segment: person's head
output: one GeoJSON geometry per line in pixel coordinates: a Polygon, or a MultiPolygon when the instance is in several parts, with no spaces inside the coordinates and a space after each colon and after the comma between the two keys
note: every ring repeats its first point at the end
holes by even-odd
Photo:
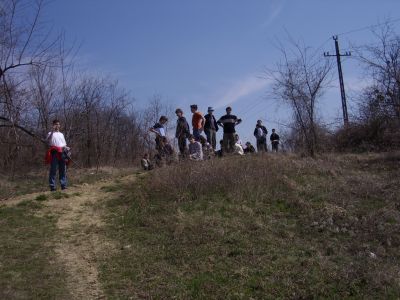
{"type": "Polygon", "coordinates": [[[193,105],[190,105],[191,112],[194,113],[197,111],[198,107],[196,104],[191,104],[193,105]]]}
{"type": "Polygon", "coordinates": [[[183,116],[183,112],[182,109],[178,108],[177,108],[175,112],[178,117],[182,117],[183,116]]]}
{"type": "Polygon", "coordinates": [[[240,135],[236,134],[233,136],[235,137],[235,141],[239,141],[239,136],[240,135]]]}
{"type": "Polygon", "coordinates": [[[54,119],[52,123],[53,127],[53,128],[55,131],[59,131],[61,127],[60,121],[58,119],[54,119]]]}
{"type": "Polygon", "coordinates": [[[246,146],[249,147],[251,146],[251,143],[250,142],[246,142],[246,146]]]}
{"type": "Polygon", "coordinates": [[[159,120],[160,125],[161,124],[165,124],[168,120],[169,119],[165,116],[161,116],[159,120]]]}
{"type": "Polygon", "coordinates": [[[144,153],[143,157],[144,159],[148,159],[149,155],[148,153],[144,153]]]}
{"type": "Polygon", "coordinates": [[[226,112],[228,115],[231,114],[232,110],[233,109],[229,106],[227,107],[226,108],[226,112]]]}
{"type": "Polygon", "coordinates": [[[272,133],[275,133],[275,129],[272,129],[272,133]]]}
{"type": "Polygon", "coordinates": [[[208,107],[208,110],[207,110],[210,115],[213,114],[214,110],[213,107],[208,107]]]}
{"type": "Polygon", "coordinates": [[[257,120],[257,125],[261,126],[262,125],[262,121],[261,120],[257,120]]]}
{"type": "Polygon", "coordinates": [[[192,144],[196,142],[194,135],[190,135],[188,138],[189,142],[192,144]]]}

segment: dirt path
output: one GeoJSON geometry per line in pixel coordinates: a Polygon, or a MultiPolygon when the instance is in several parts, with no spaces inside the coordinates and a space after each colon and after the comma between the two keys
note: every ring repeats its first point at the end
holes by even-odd
{"type": "MultiPolygon", "coordinates": [[[[68,275],[66,282],[69,290],[74,299],[105,299],[98,277],[98,262],[106,255],[115,250],[113,243],[104,236],[103,231],[104,224],[102,220],[102,208],[101,204],[105,200],[118,197],[119,190],[113,191],[101,188],[115,184],[114,180],[103,181],[92,184],[85,184],[73,187],[67,190],[67,198],[57,199],[53,199],[42,202],[45,206],[41,213],[47,214],[49,213],[58,216],[57,226],[60,232],[58,238],[55,242],[55,251],[60,262],[64,265],[68,275]]],[[[33,199],[40,194],[44,194],[50,197],[51,193],[46,193],[30,194],[7,201],[7,205],[14,205],[28,198],[33,199]]],[[[134,182],[136,175],[130,175],[120,178],[118,183],[129,183],[134,182]]]]}

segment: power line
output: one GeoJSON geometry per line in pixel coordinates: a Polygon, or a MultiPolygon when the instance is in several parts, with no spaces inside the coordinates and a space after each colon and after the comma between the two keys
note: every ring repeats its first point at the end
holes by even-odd
{"type": "Polygon", "coordinates": [[[387,24],[391,24],[395,23],[400,22],[400,18],[398,18],[393,20],[385,22],[372,25],[367,26],[352,30],[345,32],[343,32],[336,35],[339,36],[340,36],[349,34],[362,31],[369,29],[371,29],[387,24]]]}

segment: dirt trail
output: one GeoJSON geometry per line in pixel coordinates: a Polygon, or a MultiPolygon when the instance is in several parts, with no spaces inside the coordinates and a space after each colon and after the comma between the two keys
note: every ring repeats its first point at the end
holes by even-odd
{"type": "MultiPolygon", "coordinates": [[[[105,187],[116,183],[112,180],[102,181],[91,184],[85,184],[73,187],[67,190],[68,198],[54,199],[42,202],[45,206],[41,213],[48,213],[58,215],[58,219],[57,226],[60,231],[58,238],[55,242],[55,251],[60,261],[65,267],[68,274],[67,283],[70,292],[74,299],[105,299],[98,277],[97,262],[104,256],[112,252],[115,248],[112,242],[105,237],[103,233],[103,227],[101,203],[105,200],[116,197],[120,191],[107,191],[101,187],[105,187]]],[[[8,200],[6,205],[13,205],[28,198],[33,199],[37,196],[36,193],[8,200]]],[[[119,183],[129,183],[135,180],[136,175],[129,175],[119,179],[119,183]]],[[[49,191],[46,195],[51,195],[49,191]]]]}

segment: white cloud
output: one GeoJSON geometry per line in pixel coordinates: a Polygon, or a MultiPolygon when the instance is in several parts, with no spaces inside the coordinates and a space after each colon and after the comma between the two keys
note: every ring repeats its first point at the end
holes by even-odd
{"type": "Polygon", "coordinates": [[[271,2],[270,10],[267,16],[267,18],[262,24],[262,28],[266,28],[267,27],[278,17],[284,6],[285,2],[285,0],[276,0],[271,2]]]}
{"type": "Polygon", "coordinates": [[[270,83],[268,80],[259,78],[253,75],[245,77],[243,80],[238,81],[228,88],[222,92],[221,91],[222,96],[217,98],[220,99],[213,105],[216,109],[224,107],[228,105],[231,105],[239,100],[243,97],[247,96],[266,88],[266,86],[270,83]]]}

